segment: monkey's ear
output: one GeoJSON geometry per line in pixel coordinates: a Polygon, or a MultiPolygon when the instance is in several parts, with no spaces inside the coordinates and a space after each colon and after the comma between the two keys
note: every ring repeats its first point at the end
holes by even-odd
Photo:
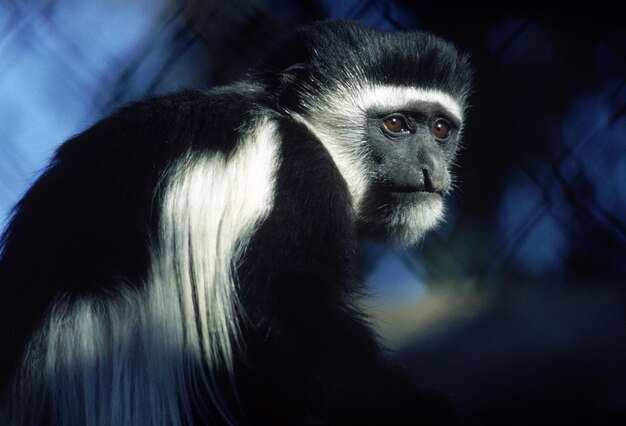
{"type": "Polygon", "coordinates": [[[276,90],[276,98],[278,102],[279,108],[284,108],[292,110],[298,110],[301,105],[300,102],[300,90],[302,87],[302,83],[310,79],[313,73],[312,68],[309,64],[303,63],[298,63],[291,65],[278,74],[276,90]]]}
{"type": "Polygon", "coordinates": [[[312,68],[309,64],[305,63],[298,63],[290,66],[283,71],[280,75],[280,81],[283,88],[294,84],[300,81],[306,80],[311,77],[312,72],[312,68]]]}

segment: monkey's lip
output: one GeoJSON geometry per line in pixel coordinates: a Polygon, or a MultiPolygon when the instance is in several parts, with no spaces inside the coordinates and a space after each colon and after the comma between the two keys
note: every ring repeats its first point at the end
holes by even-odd
{"type": "Polygon", "coordinates": [[[443,196],[445,191],[440,190],[421,188],[404,186],[400,186],[396,187],[389,188],[388,192],[392,195],[397,196],[408,196],[412,194],[418,195],[420,194],[438,196],[443,196]]]}

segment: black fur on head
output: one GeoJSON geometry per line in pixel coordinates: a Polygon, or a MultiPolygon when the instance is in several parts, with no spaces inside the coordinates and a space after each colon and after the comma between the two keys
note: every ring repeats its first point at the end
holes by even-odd
{"type": "Polygon", "coordinates": [[[290,102],[297,98],[298,85],[306,84],[308,91],[331,91],[338,87],[353,85],[357,80],[361,83],[427,88],[436,88],[453,96],[464,106],[470,91],[472,76],[468,55],[459,51],[450,43],[432,34],[424,32],[386,32],[366,27],[359,22],[346,20],[317,22],[297,29],[281,43],[278,48],[257,68],[265,80],[279,85],[279,89],[287,108],[293,108],[290,102]]]}

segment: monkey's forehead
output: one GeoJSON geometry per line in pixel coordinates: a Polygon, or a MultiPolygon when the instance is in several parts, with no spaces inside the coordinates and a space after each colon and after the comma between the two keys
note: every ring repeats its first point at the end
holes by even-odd
{"type": "Polygon", "coordinates": [[[355,102],[364,110],[375,110],[391,112],[416,109],[417,106],[428,103],[436,105],[453,117],[460,124],[463,120],[463,105],[455,98],[449,94],[436,89],[421,88],[401,86],[385,85],[369,85],[362,88],[357,94],[358,100],[355,102]]]}
{"type": "Polygon", "coordinates": [[[372,114],[388,114],[396,112],[416,112],[423,113],[428,110],[444,115],[458,127],[462,126],[464,119],[464,100],[442,90],[431,88],[423,88],[399,85],[367,84],[357,85],[348,85],[318,92],[318,96],[311,96],[312,100],[307,103],[307,109],[321,115],[330,110],[335,117],[342,117],[344,124],[351,123],[359,125],[362,123],[359,118],[372,114]]]}

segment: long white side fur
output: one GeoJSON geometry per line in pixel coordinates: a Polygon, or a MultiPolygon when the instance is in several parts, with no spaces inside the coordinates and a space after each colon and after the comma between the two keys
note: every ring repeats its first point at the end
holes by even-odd
{"type": "MultiPolygon", "coordinates": [[[[200,402],[193,400],[198,388],[205,386],[215,405],[220,406],[222,396],[211,387],[216,378],[213,367],[230,370],[238,332],[234,268],[244,252],[246,244],[259,224],[269,213],[272,206],[279,151],[275,124],[262,117],[241,140],[237,149],[229,158],[222,154],[188,154],[177,163],[166,178],[158,247],[154,249],[148,282],[139,291],[127,287],[106,297],[83,297],[75,301],[64,297],[57,300],[43,325],[31,341],[17,381],[7,419],[16,424],[40,424],[47,423],[67,425],[176,425],[189,423],[193,412],[202,414],[200,402]]],[[[230,416],[225,410],[222,415],[227,421],[230,416]]]]}

